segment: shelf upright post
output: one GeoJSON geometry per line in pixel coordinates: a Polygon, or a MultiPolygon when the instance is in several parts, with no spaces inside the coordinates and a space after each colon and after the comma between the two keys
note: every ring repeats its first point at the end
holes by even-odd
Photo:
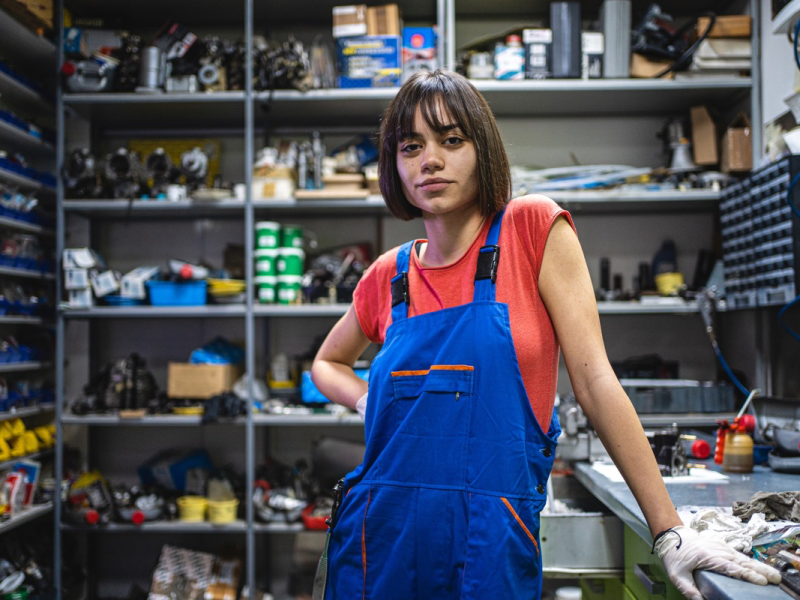
{"type": "Polygon", "coordinates": [[[250,598],[254,598],[256,593],[255,582],[255,554],[254,509],[251,497],[254,482],[255,456],[254,424],[252,411],[254,392],[255,361],[254,306],[254,261],[253,257],[254,239],[254,209],[252,199],[252,170],[254,151],[253,62],[253,0],[245,0],[245,43],[246,47],[245,78],[245,126],[244,159],[246,195],[245,206],[245,263],[246,297],[245,325],[246,361],[245,370],[247,379],[246,452],[245,460],[246,478],[245,498],[246,508],[246,565],[247,583],[250,598]]]}
{"type": "MultiPolygon", "coordinates": [[[[444,31],[446,40],[446,59],[445,68],[451,70],[455,70],[456,66],[456,42],[455,38],[456,34],[455,21],[455,0],[445,0],[446,8],[445,12],[446,18],[444,31]]],[[[442,35],[442,31],[440,28],[439,35],[442,35]]]]}
{"type": "Polygon", "coordinates": [[[751,116],[752,154],[754,167],[760,164],[763,152],[762,143],[763,122],[762,105],[761,47],[760,43],[761,31],[761,0],[750,0],[751,21],[753,25],[751,29],[751,78],[752,82],[751,91],[751,116]]]}
{"type": "Polygon", "coordinates": [[[62,545],[60,525],[62,505],[61,500],[61,483],[63,479],[64,455],[64,440],[62,420],[65,384],[64,368],[65,352],[65,322],[63,314],[59,309],[59,304],[62,297],[62,280],[60,276],[62,269],[62,258],[65,241],[64,186],[61,175],[65,152],[65,120],[60,71],[60,66],[64,60],[63,29],[64,0],[57,0],[55,19],[57,31],[56,64],[54,70],[56,81],[56,217],[55,296],[56,319],[55,362],[55,416],[56,426],[55,471],[55,487],[53,515],[54,536],[53,579],[56,599],[60,599],[62,595],[61,561],[62,545]]]}
{"type": "Polygon", "coordinates": [[[446,22],[446,4],[447,0],[437,0],[437,11],[436,15],[437,29],[437,64],[444,68],[446,62],[446,22]]]}

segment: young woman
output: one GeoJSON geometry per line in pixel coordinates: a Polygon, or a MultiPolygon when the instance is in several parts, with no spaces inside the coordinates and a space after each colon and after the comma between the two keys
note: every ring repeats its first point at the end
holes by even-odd
{"type": "Polygon", "coordinates": [[[563,353],[575,394],[637,499],[673,583],[690,598],[702,598],[691,577],[695,568],[710,569],[761,584],[780,582],[777,572],[721,544],[708,543],[680,524],[636,413],[612,370],[605,353],[592,285],[570,215],[546,197],[533,195],[509,201],[511,188],[508,160],[492,114],[485,100],[465,78],[449,72],[418,73],[403,86],[385,114],[380,135],[380,189],[392,213],[405,221],[422,216],[428,240],[417,240],[384,253],[369,269],[356,290],[353,305],[332,330],[317,355],[311,374],[325,396],[365,416],[366,452],[363,464],[346,477],[342,501],[330,533],[326,599],[533,599],[541,597],[541,559],[538,541],[539,520],[560,429],[553,411],[559,351],[563,353]],[[352,366],[372,341],[384,345],[371,366],[369,386],[353,373],[352,366]]]}

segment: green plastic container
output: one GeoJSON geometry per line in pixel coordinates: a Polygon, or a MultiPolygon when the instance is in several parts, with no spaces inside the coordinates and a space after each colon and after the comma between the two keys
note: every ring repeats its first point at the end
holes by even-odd
{"type": "Polygon", "coordinates": [[[278,278],[275,276],[257,276],[254,280],[257,286],[258,301],[263,304],[275,304],[277,297],[277,284],[278,278]]]}
{"type": "Polygon", "coordinates": [[[287,248],[294,248],[303,249],[303,228],[299,225],[284,225],[280,231],[280,247],[287,248]]]}
{"type": "Polygon", "coordinates": [[[279,249],[261,249],[255,251],[255,268],[256,276],[275,276],[278,274],[277,267],[277,262],[279,251],[279,249]]]}
{"type": "Polygon", "coordinates": [[[301,285],[302,277],[291,275],[279,275],[277,278],[277,300],[279,304],[294,304],[298,302],[301,296],[301,285]]]}
{"type": "Polygon", "coordinates": [[[281,227],[279,223],[267,221],[256,222],[256,249],[273,249],[279,247],[281,232],[281,227]]]}
{"type": "Polygon", "coordinates": [[[277,270],[277,275],[286,275],[299,276],[303,275],[305,255],[304,251],[297,248],[283,247],[278,249],[277,270]]]}

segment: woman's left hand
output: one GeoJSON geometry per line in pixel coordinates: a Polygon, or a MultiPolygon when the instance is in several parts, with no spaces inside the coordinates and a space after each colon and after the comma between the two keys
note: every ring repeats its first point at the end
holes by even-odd
{"type": "Polygon", "coordinates": [[[720,540],[701,537],[697,532],[686,526],[678,526],[661,536],[655,544],[655,551],[663,562],[671,581],[682,594],[691,600],[704,600],[693,579],[693,572],[697,569],[712,571],[760,585],[780,584],[781,580],[780,572],[735,550],[720,540]]]}

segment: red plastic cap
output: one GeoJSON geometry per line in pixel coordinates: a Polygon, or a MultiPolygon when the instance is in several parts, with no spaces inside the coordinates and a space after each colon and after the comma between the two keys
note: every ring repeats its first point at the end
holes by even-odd
{"type": "Polygon", "coordinates": [[[84,514],[85,521],[90,525],[95,525],[99,522],[100,518],[100,514],[95,510],[89,508],[84,514]]]}
{"type": "Polygon", "coordinates": [[[741,417],[739,421],[740,425],[744,425],[745,429],[748,433],[752,433],[755,428],[755,419],[754,415],[750,414],[746,414],[741,417]]]}
{"type": "Polygon", "coordinates": [[[522,40],[521,36],[517,35],[509,35],[506,39],[506,43],[517,43],[521,44],[522,40]]]}
{"type": "Polygon", "coordinates": [[[691,447],[691,452],[692,456],[698,459],[702,460],[707,459],[710,455],[710,445],[704,440],[696,440],[691,447]]]}
{"type": "Polygon", "coordinates": [[[131,520],[134,525],[141,525],[145,520],[145,516],[143,512],[141,511],[136,511],[131,515],[131,520]]]}
{"type": "Polygon", "coordinates": [[[65,62],[62,66],[61,70],[64,75],[69,77],[73,75],[76,71],[76,67],[74,63],[70,62],[65,62]]]}
{"type": "Polygon", "coordinates": [[[184,264],[180,269],[179,274],[181,278],[186,279],[191,279],[193,274],[193,270],[190,264],[184,264]]]}

